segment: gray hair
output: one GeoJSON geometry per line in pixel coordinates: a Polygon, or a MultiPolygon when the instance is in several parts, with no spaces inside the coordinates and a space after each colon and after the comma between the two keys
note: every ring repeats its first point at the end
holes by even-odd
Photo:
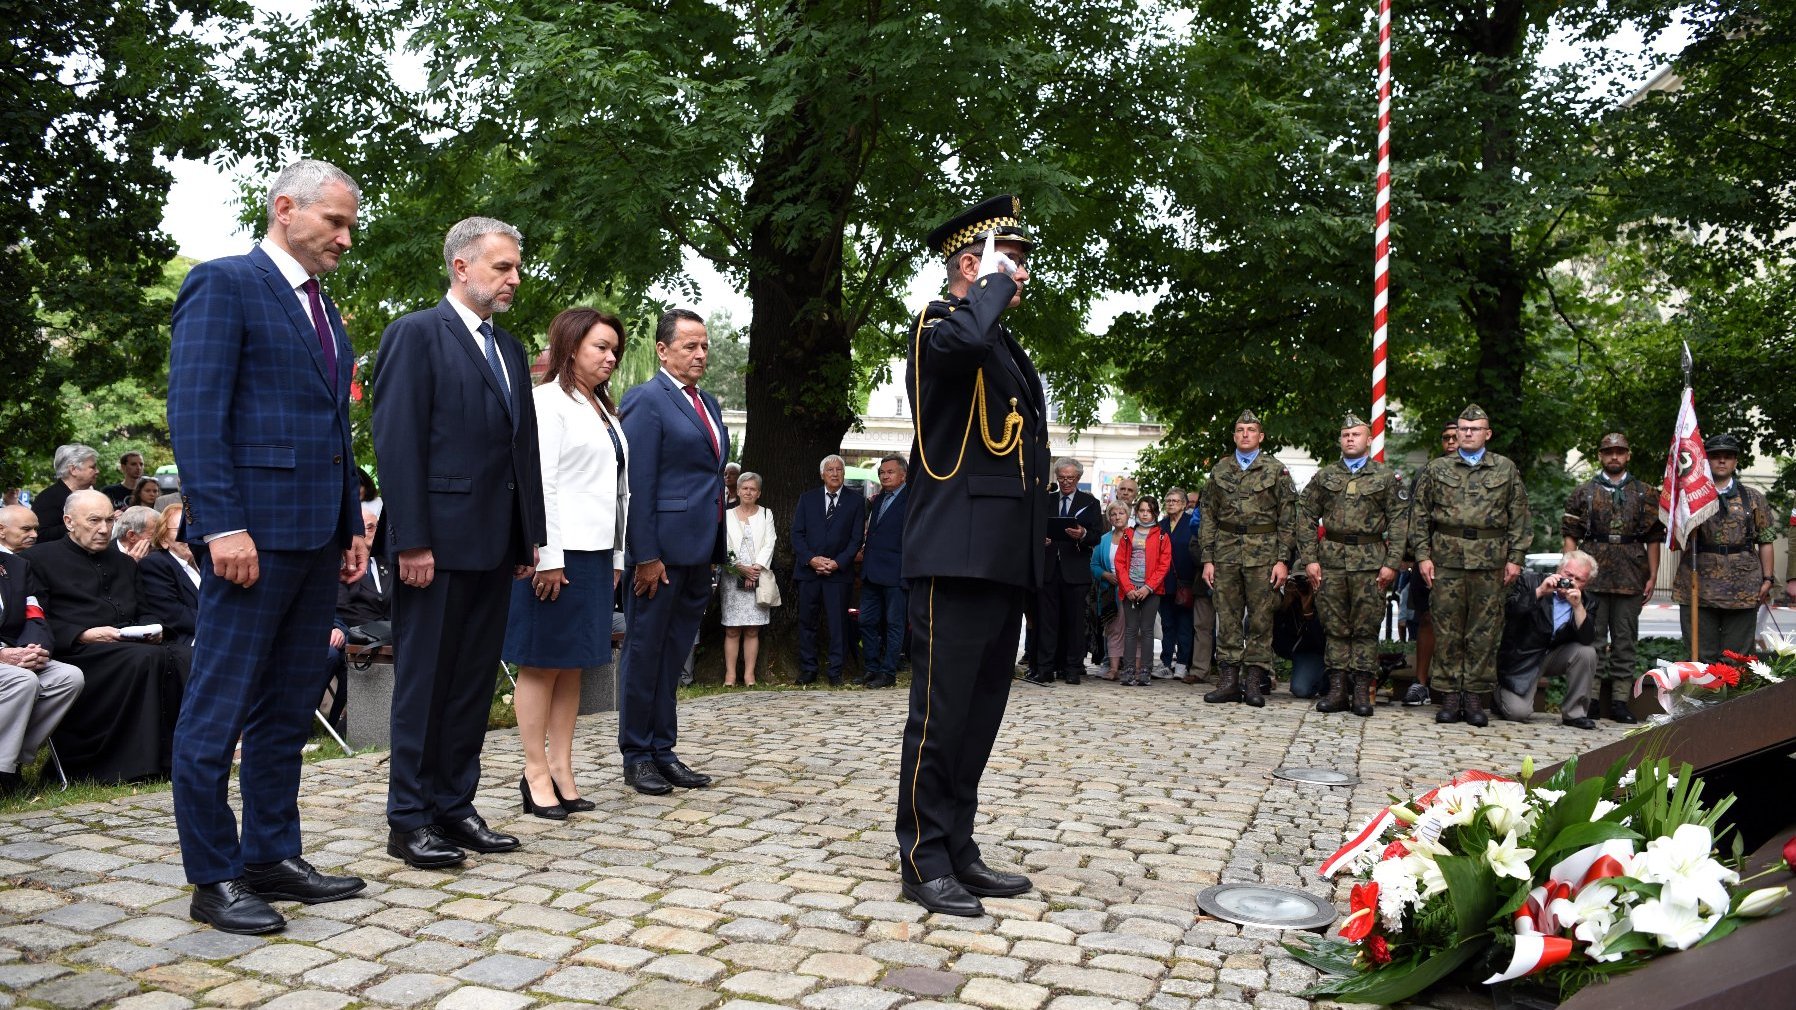
{"type": "Polygon", "coordinates": [[[522,233],[512,225],[493,218],[475,216],[463,219],[450,228],[444,243],[444,259],[447,273],[452,280],[454,276],[453,261],[458,258],[467,259],[467,255],[473,246],[489,235],[496,234],[503,235],[518,243],[521,249],[523,242],[522,233]]]}
{"type": "Polygon", "coordinates": [[[288,196],[301,208],[311,205],[323,197],[326,187],[334,183],[344,185],[359,204],[363,196],[358,185],[346,172],[326,162],[312,159],[302,159],[289,165],[280,172],[270,186],[267,202],[268,223],[272,227],[276,221],[275,202],[281,196],[288,196]]]}
{"type": "Polygon", "coordinates": [[[1077,476],[1083,476],[1083,468],[1081,463],[1075,459],[1068,457],[1061,457],[1054,460],[1051,470],[1051,472],[1057,476],[1060,470],[1067,467],[1072,467],[1075,471],[1077,476]]]}
{"type": "Polygon", "coordinates": [[[86,463],[97,463],[97,450],[84,444],[73,443],[59,446],[55,451],[54,458],[55,475],[57,479],[64,479],[74,467],[86,463]]]}
{"type": "Polygon", "coordinates": [[[737,477],[737,486],[738,492],[744,482],[748,482],[752,483],[759,489],[764,489],[764,481],[760,474],[756,472],[743,470],[737,477]]]}
{"type": "MultiPolygon", "coordinates": [[[[832,453],[824,457],[819,463],[819,473],[821,474],[826,467],[832,460],[846,468],[846,461],[840,455],[832,453]]],[[[737,480],[740,481],[740,476],[737,480]]]]}
{"type": "Polygon", "coordinates": [[[1599,569],[1599,565],[1595,557],[1583,550],[1574,550],[1564,554],[1562,558],[1561,567],[1569,564],[1576,563],[1583,565],[1586,570],[1586,577],[1587,581],[1596,579],[1599,569]]]}
{"type": "Polygon", "coordinates": [[[889,454],[880,459],[880,466],[888,462],[895,463],[901,471],[907,473],[908,469],[907,461],[901,456],[896,454],[889,454]]]}
{"type": "Polygon", "coordinates": [[[150,531],[161,519],[160,514],[152,507],[138,505],[126,509],[115,523],[112,537],[114,541],[119,541],[127,533],[141,536],[150,531]]]}

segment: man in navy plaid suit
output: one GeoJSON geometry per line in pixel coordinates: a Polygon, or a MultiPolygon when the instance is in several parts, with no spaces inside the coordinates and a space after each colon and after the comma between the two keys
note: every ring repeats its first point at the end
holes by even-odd
{"type": "Polygon", "coordinates": [[[182,481],[186,539],[207,545],[211,562],[203,567],[193,663],[174,737],[174,803],[186,876],[195,886],[190,915],[228,933],[265,933],[283,928],[284,917],[267,902],[288,899],[310,903],[343,899],[364,889],[360,878],[324,875],[302,858],[297,798],[301,752],[325,675],[319,648],[330,634],[337,582],[359,579],[368,557],[359,519],[348,397],[353,354],[339,314],[318,286],[349,247],[359,208],[360,189],[344,171],[322,162],[302,159],[283,170],[270,188],[267,236],[251,253],[204,262],[189,272],[173,310],[168,415],[182,481]],[[241,735],[242,840],[227,800],[228,777],[241,735]]]}

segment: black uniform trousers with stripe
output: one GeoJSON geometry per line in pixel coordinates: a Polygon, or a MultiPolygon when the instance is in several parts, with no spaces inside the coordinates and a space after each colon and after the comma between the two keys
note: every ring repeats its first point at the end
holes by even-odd
{"type": "Polygon", "coordinates": [[[904,734],[896,823],[901,873],[906,881],[922,882],[953,874],[981,857],[971,835],[978,806],[978,787],[1004,714],[1013,674],[1026,593],[1019,587],[981,579],[937,577],[912,580],[909,599],[913,669],[909,715],[904,734]]]}

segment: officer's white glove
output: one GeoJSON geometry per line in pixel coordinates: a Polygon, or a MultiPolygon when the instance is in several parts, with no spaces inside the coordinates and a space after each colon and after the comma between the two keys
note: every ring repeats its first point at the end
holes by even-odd
{"type": "Polygon", "coordinates": [[[995,230],[987,233],[979,270],[980,277],[1000,272],[1006,275],[1013,275],[1017,268],[1015,263],[1004,253],[995,248],[995,230]]]}

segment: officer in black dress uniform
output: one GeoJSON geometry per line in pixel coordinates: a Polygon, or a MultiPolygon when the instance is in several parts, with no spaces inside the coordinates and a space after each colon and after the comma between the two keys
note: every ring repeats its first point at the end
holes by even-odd
{"type": "Polygon", "coordinates": [[[979,896],[1013,896],[1031,889],[1028,877],[989,869],[972,839],[979,784],[1007,703],[1023,608],[1042,583],[1049,455],[1043,387],[1026,353],[999,318],[1019,302],[1033,240],[1021,226],[1019,201],[1010,195],[981,202],[930,233],[927,244],[947,259],[947,295],[921,311],[912,329],[906,380],[915,428],[902,575],[908,581],[913,670],[897,803],[896,830],[904,895],[934,912],[967,916],[983,914],[979,896]]]}

